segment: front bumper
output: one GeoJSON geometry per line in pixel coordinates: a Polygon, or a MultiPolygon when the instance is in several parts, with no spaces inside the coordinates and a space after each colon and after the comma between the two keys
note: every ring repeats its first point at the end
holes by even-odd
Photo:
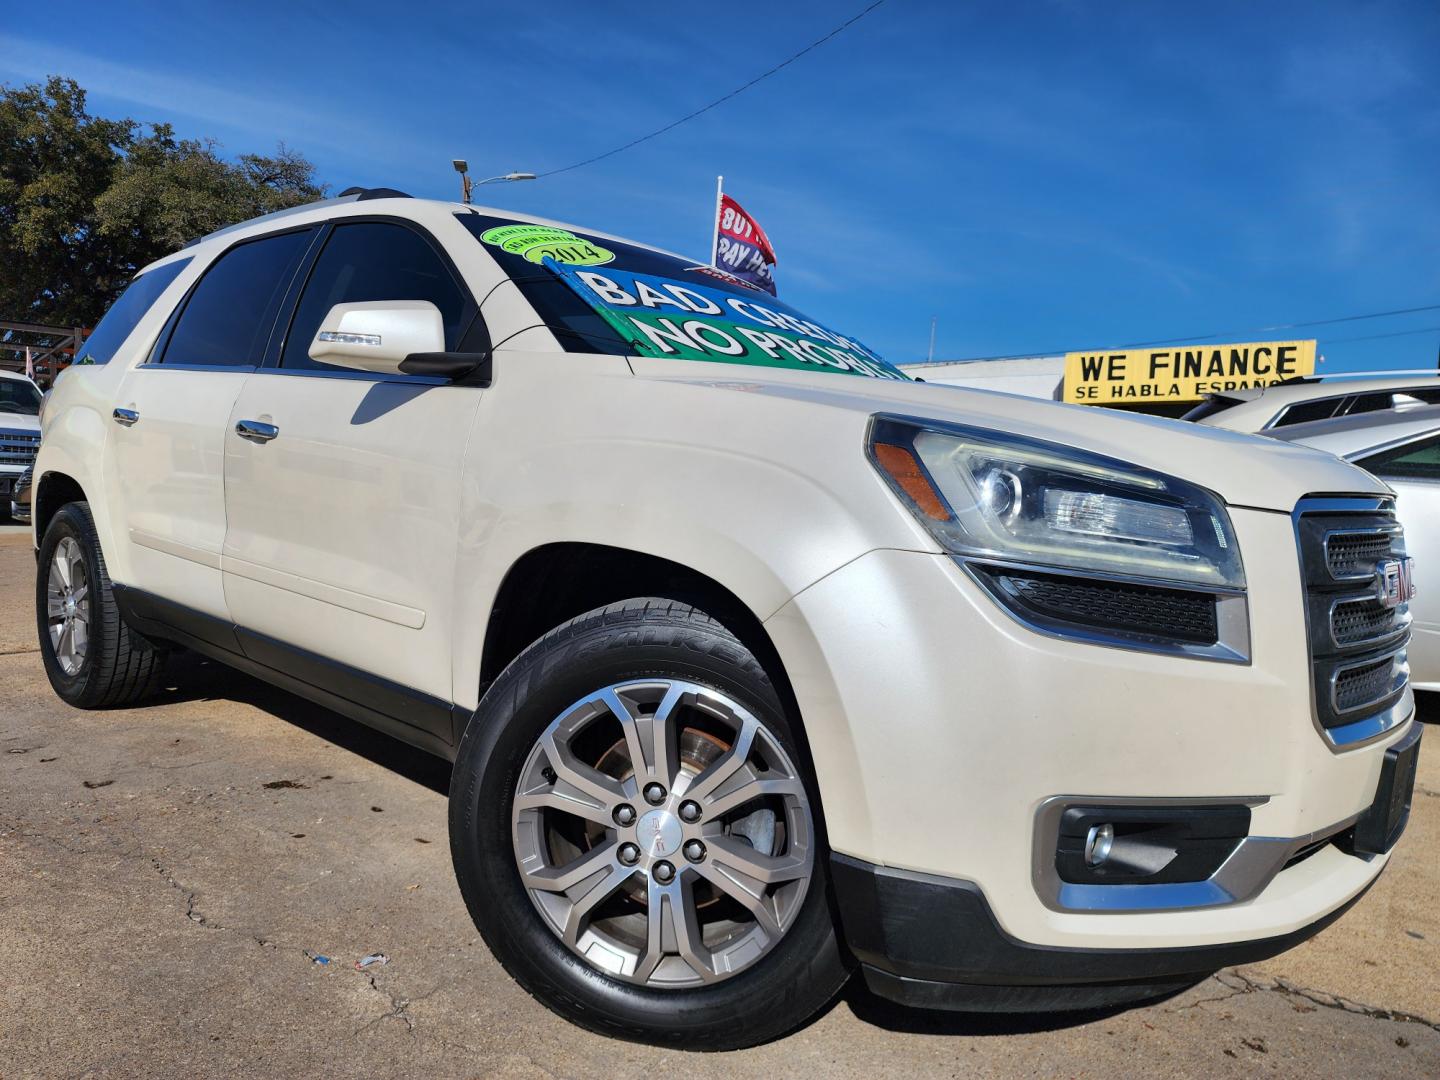
{"type": "Polygon", "coordinates": [[[1370,883],[1337,908],[1298,929],[1272,937],[1209,946],[1113,950],[1057,948],[1024,942],[1006,933],[979,887],[970,882],[881,867],[839,855],[832,857],[830,871],[847,944],[861,964],[862,974],[873,993],[908,1006],[981,1012],[1032,1012],[1108,1007],[1165,995],[1188,987],[1222,967],[1259,962],[1294,947],[1332,924],[1360,899],[1370,883]]]}
{"type": "MultiPolygon", "coordinates": [[[[1326,928],[1352,907],[1375,881],[1378,870],[1353,895],[1304,926],[1273,936],[1199,946],[1134,949],[1059,948],[1023,942],[1004,931],[981,889],[973,882],[883,867],[841,855],[833,855],[829,869],[845,937],[872,991],[903,1004],[960,1010],[1017,1012],[1100,1007],[1137,1001],[1182,989],[1222,967],[1257,962],[1284,952],[1326,928]]],[[[1408,822],[1422,727],[1413,723],[1400,741],[1387,752],[1381,782],[1370,805],[1349,828],[1328,841],[1332,856],[1364,864],[1392,849],[1408,822]]],[[[1298,856],[1279,873],[1293,872],[1324,848],[1298,856]]]]}

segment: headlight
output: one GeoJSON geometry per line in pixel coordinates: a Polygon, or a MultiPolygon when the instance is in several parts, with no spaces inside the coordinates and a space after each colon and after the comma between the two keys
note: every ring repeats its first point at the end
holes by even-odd
{"type": "Polygon", "coordinates": [[[968,558],[1228,590],[1244,588],[1243,568],[1228,516],[1216,495],[1178,479],[1112,459],[1052,443],[951,424],[881,415],[872,420],[869,454],[883,477],[947,551],[968,558]]]}

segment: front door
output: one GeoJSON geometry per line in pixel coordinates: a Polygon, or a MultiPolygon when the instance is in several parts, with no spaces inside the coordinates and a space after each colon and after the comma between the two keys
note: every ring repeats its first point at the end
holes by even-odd
{"type": "Polygon", "coordinates": [[[262,368],[245,382],[227,426],[225,461],[227,528],[224,547],[224,591],[244,648],[254,659],[448,740],[456,558],[464,451],[484,390],[420,378],[361,374],[311,360],[307,352],[322,320],[333,304],[383,300],[429,300],[443,313],[448,347],[453,349],[475,313],[474,303],[429,236],[396,221],[337,223],[314,264],[274,367],[262,368]],[[243,435],[235,429],[244,422],[262,426],[243,435]]]}

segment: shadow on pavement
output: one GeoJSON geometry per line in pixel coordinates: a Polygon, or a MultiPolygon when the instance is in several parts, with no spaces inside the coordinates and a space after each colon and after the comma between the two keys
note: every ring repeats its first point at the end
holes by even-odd
{"type": "Polygon", "coordinates": [[[1152,998],[1136,1005],[1057,1013],[967,1013],[914,1008],[893,1003],[872,993],[857,973],[840,997],[859,1020],[888,1031],[910,1034],[963,1036],[976,1037],[1027,1034],[1068,1029],[1105,1019],[1133,1008],[1154,1005],[1176,995],[1152,998]]]}
{"type": "Polygon", "coordinates": [[[171,656],[162,689],[150,704],[167,704],[220,699],[248,704],[442,795],[449,794],[451,763],[217,662],[186,652],[171,656]]]}

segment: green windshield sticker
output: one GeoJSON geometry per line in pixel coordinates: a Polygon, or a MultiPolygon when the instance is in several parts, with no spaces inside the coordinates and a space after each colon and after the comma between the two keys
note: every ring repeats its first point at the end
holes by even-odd
{"type": "Polygon", "coordinates": [[[518,224],[489,229],[481,235],[482,242],[499,247],[507,253],[522,256],[528,261],[539,265],[548,257],[562,264],[591,266],[609,264],[615,257],[614,253],[567,230],[546,226],[518,224]]]}
{"type": "Polygon", "coordinates": [[[572,270],[551,259],[545,263],[634,348],[637,355],[839,373],[906,382],[908,377],[858,342],[790,312],[759,291],[754,299],[695,283],[682,283],[666,278],[609,268],[603,273],[572,270]]]}

